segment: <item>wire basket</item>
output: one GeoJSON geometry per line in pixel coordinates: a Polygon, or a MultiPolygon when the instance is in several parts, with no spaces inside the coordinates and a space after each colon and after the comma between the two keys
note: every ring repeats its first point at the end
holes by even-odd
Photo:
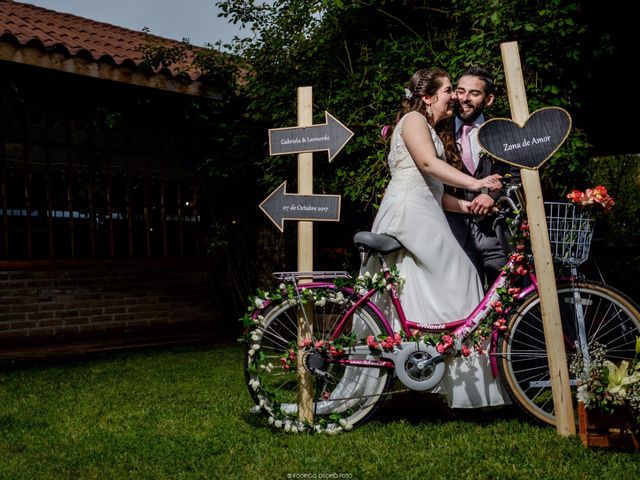
{"type": "Polygon", "coordinates": [[[568,266],[579,266],[587,260],[593,235],[594,221],[585,211],[575,204],[571,203],[545,202],[545,208],[548,227],[551,252],[554,259],[568,266]]]}

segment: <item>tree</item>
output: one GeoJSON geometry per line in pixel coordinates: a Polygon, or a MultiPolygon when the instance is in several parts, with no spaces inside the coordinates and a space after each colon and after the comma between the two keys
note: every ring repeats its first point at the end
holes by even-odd
{"type": "MultiPolygon", "coordinates": [[[[560,195],[572,185],[564,185],[568,174],[584,173],[588,143],[580,124],[580,87],[578,81],[586,53],[581,50],[587,28],[581,21],[578,2],[562,0],[542,1],[515,0],[396,1],[379,0],[344,2],[340,0],[279,0],[268,2],[232,1],[217,2],[224,15],[234,22],[253,26],[254,38],[235,41],[235,53],[246,61],[247,79],[242,92],[248,98],[248,118],[269,127],[295,125],[295,88],[312,84],[318,119],[326,109],[357,133],[335,163],[336,167],[316,175],[316,188],[321,192],[341,192],[365,210],[376,204],[386,183],[386,150],[379,133],[382,126],[393,122],[405,84],[414,70],[426,66],[442,67],[454,78],[470,65],[481,65],[495,73],[499,84],[503,79],[500,43],[515,40],[519,43],[530,109],[553,105],[566,108],[576,120],[570,138],[545,171],[544,184],[550,193],[560,195]]],[[[291,160],[286,158],[259,160],[264,188],[269,189],[281,182],[291,160]]],[[[510,117],[505,94],[492,110],[493,116],[510,117]]]]}

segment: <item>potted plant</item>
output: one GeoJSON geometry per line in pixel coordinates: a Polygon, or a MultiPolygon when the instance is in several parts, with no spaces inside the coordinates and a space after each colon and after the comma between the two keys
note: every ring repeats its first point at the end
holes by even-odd
{"type": "Polygon", "coordinates": [[[635,355],[633,359],[626,359],[615,363],[605,358],[606,350],[601,344],[591,343],[586,354],[577,354],[571,362],[570,369],[578,381],[577,395],[580,424],[580,436],[584,446],[631,448],[640,448],[640,362],[638,358],[640,351],[640,337],[636,337],[635,355]]]}

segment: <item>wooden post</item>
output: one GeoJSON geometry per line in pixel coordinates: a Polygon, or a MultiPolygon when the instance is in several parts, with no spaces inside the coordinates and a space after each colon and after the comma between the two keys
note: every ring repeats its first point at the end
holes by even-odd
{"type": "MultiPolygon", "coordinates": [[[[299,349],[297,360],[298,399],[299,417],[300,421],[313,422],[313,379],[310,373],[303,367],[303,351],[299,349]]],[[[298,221],[298,253],[297,270],[303,272],[309,272],[313,270],[313,221],[298,221]]],[[[313,153],[298,153],[298,194],[310,196],[313,192],[313,153]]],[[[312,87],[299,87],[297,91],[297,122],[299,127],[311,126],[313,124],[312,87]]],[[[313,304],[307,303],[299,310],[298,325],[298,343],[312,339],[313,311],[313,304]]],[[[299,283],[305,283],[312,279],[302,279],[299,283]]]]}
{"type": "MultiPolygon", "coordinates": [[[[552,258],[551,253],[543,199],[538,171],[524,168],[520,171],[527,204],[526,208],[530,229],[531,241],[538,282],[544,334],[546,344],[557,430],[558,434],[565,436],[575,435],[576,433],[566,354],[563,341],[563,334],[552,258]]],[[[517,42],[501,43],[501,49],[512,119],[522,127],[527,121],[529,114],[517,42]]]]}

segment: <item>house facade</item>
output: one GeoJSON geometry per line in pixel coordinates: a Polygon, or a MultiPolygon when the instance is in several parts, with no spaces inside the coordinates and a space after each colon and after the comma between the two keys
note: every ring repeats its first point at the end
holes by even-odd
{"type": "Polygon", "coordinates": [[[188,63],[194,50],[185,50],[180,64],[167,68],[149,65],[143,52],[150,46],[181,49],[180,43],[110,25],[9,0],[0,0],[0,352],[79,343],[100,345],[127,340],[172,341],[225,333],[233,328],[220,305],[224,304],[214,272],[221,267],[208,253],[218,222],[214,200],[215,180],[203,173],[202,165],[216,161],[216,145],[206,127],[223,109],[225,92],[188,63]]]}

